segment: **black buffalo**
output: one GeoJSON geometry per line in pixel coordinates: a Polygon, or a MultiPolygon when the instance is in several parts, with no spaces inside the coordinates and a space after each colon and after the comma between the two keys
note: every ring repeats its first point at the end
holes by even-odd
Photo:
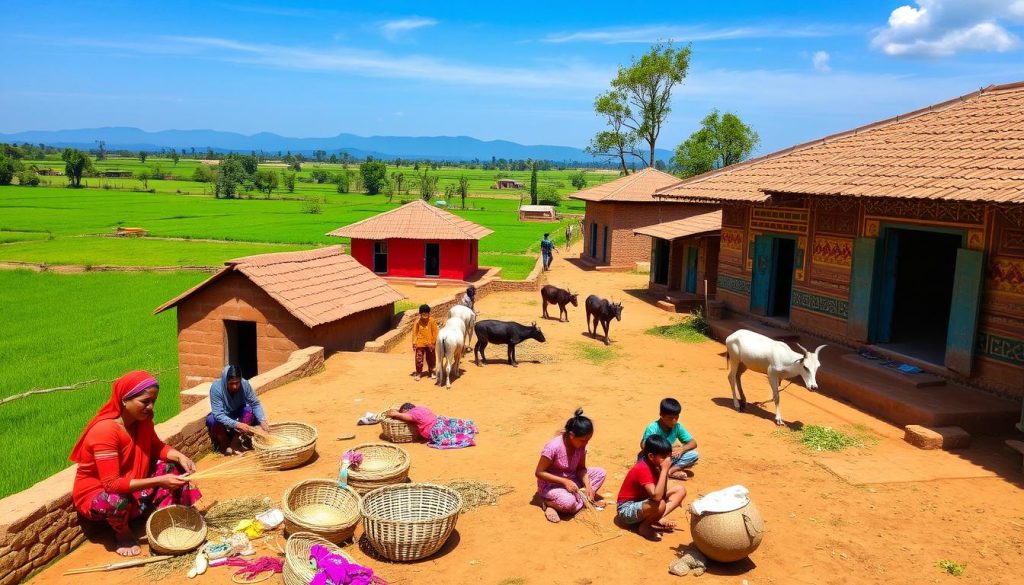
{"type": "Polygon", "coordinates": [[[623,308],[622,303],[613,303],[596,295],[589,295],[585,301],[585,308],[589,335],[591,332],[591,317],[593,317],[593,336],[597,338],[597,328],[599,321],[602,326],[604,331],[604,341],[605,345],[609,345],[609,338],[608,334],[610,321],[613,317],[620,322],[623,308]]]}
{"type": "Polygon", "coordinates": [[[566,305],[570,303],[576,308],[578,305],[578,293],[572,293],[568,290],[562,289],[552,285],[545,285],[541,290],[543,318],[550,319],[547,310],[547,304],[557,304],[560,310],[559,321],[562,322],[562,314],[564,313],[566,323],[569,320],[566,305]]]}
{"type": "Polygon", "coordinates": [[[481,358],[486,363],[485,349],[489,343],[508,345],[508,363],[513,366],[517,366],[515,355],[515,348],[517,344],[529,339],[534,339],[540,342],[545,342],[545,337],[535,323],[528,326],[509,321],[483,320],[476,323],[474,329],[477,339],[474,349],[474,363],[479,366],[481,358]]]}

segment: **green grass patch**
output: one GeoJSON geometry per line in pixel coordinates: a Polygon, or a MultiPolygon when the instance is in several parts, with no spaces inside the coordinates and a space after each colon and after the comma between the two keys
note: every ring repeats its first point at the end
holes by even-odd
{"type": "Polygon", "coordinates": [[[700,318],[696,316],[690,316],[669,325],[657,326],[646,330],[645,333],[666,338],[685,343],[701,343],[709,340],[707,333],[709,332],[706,323],[700,318]]]}
{"type": "Polygon", "coordinates": [[[158,421],[166,420],[178,412],[178,365],[175,312],[170,311],[154,316],[152,309],[207,277],[199,273],[93,273],[66,275],[20,271],[0,271],[0,311],[3,315],[4,333],[0,338],[0,398],[31,390],[69,385],[92,379],[99,381],[74,391],[30,396],[0,406],[0,498],[19,491],[70,465],[68,454],[86,422],[109,397],[111,380],[132,369],[146,369],[157,374],[162,388],[155,412],[158,421]]]}
{"type": "Polygon", "coordinates": [[[0,230],[0,244],[6,244],[20,242],[39,240],[45,240],[51,236],[48,232],[36,231],[14,231],[0,230]]]}
{"type": "Polygon", "coordinates": [[[537,261],[537,256],[530,256],[510,254],[488,253],[479,253],[479,262],[480,266],[487,266],[502,267],[501,278],[505,280],[523,280],[527,278],[535,266],[537,261]]]}
{"type": "Polygon", "coordinates": [[[936,565],[937,567],[950,575],[958,577],[963,575],[966,570],[966,564],[946,559],[937,561],[936,565]]]}
{"type": "Polygon", "coordinates": [[[0,247],[0,261],[18,261],[51,264],[98,265],[106,264],[136,266],[221,266],[225,260],[251,255],[299,250],[310,246],[247,243],[243,242],[206,242],[152,239],[148,238],[93,237],[62,237],[21,242],[0,247]]]}
{"type": "Polygon", "coordinates": [[[401,314],[409,310],[415,309],[420,305],[414,301],[406,300],[400,300],[395,303],[394,308],[395,314],[401,314]]]}
{"type": "Polygon", "coordinates": [[[813,451],[839,451],[852,447],[864,447],[873,442],[868,435],[867,428],[847,426],[847,433],[827,426],[813,425],[806,425],[795,434],[800,443],[813,451]]]}
{"type": "Polygon", "coordinates": [[[575,347],[575,354],[580,358],[597,365],[609,362],[620,357],[617,350],[609,346],[598,345],[588,342],[576,342],[575,347]]]}

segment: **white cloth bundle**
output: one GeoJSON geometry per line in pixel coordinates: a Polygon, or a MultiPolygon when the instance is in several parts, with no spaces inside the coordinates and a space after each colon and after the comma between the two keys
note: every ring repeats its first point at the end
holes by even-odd
{"type": "Polygon", "coordinates": [[[715,513],[728,512],[741,508],[749,503],[749,492],[743,485],[734,485],[708,494],[696,500],[691,504],[690,508],[693,513],[697,515],[702,515],[709,512],[715,513]]]}

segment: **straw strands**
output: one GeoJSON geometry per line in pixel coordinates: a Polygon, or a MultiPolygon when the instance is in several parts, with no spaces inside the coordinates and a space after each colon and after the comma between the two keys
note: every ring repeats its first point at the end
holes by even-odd
{"type": "Polygon", "coordinates": [[[196,555],[182,554],[149,564],[143,574],[147,578],[154,582],[165,580],[169,576],[176,573],[185,574],[193,564],[196,555]]]}
{"type": "Polygon", "coordinates": [[[461,512],[464,513],[485,505],[496,505],[499,497],[513,492],[515,488],[506,484],[496,485],[476,480],[461,479],[443,483],[448,487],[461,495],[463,503],[461,512]]]}
{"type": "Polygon", "coordinates": [[[190,481],[200,481],[212,479],[240,479],[262,477],[271,469],[261,458],[255,455],[238,456],[226,457],[222,462],[205,469],[199,470],[181,477],[190,481]]]}
{"type": "Polygon", "coordinates": [[[585,493],[581,489],[580,494],[584,506],[574,517],[592,531],[595,535],[600,536],[606,535],[610,532],[610,528],[601,522],[600,513],[585,493]]]}
{"type": "Polygon", "coordinates": [[[274,502],[270,497],[262,496],[255,497],[241,497],[229,499],[222,502],[216,502],[205,511],[205,519],[208,526],[213,529],[230,531],[240,520],[250,519],[263,512],[274,507],[274,502]]]}

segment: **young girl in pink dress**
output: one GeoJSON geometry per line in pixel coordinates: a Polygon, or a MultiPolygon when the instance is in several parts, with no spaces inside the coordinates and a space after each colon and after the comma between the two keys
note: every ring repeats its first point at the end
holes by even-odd
{"type": "Polygon", "coordinates": [[[560,521],[559,513],[574,514],[584,507],[583,497],[587,498],[598,507],[603,505],[598,492],[605,480],[606,474],[602,468],[588,468],[586,462],[586,446],[594,434],[593,423],[579,408],[575,411],[574,416],[566,422],[565,429],[544,446],[535,473],[537,478],[538,490],[546,518],[554,524],[560,521]]]}
{"type": "Polygon", "coordinates": [[[436,415],[428,408],[421,405],[417,406],[411,403],[405,403],[397,410],[390,410],[385,414],[392,418],[410,423],[416,427],[419,433],[427,442],[430,447],[441,449],[454,449],[475,446],[475,437],[479,432],[474,422],[469,419],[459,419],[436,415]]]}

